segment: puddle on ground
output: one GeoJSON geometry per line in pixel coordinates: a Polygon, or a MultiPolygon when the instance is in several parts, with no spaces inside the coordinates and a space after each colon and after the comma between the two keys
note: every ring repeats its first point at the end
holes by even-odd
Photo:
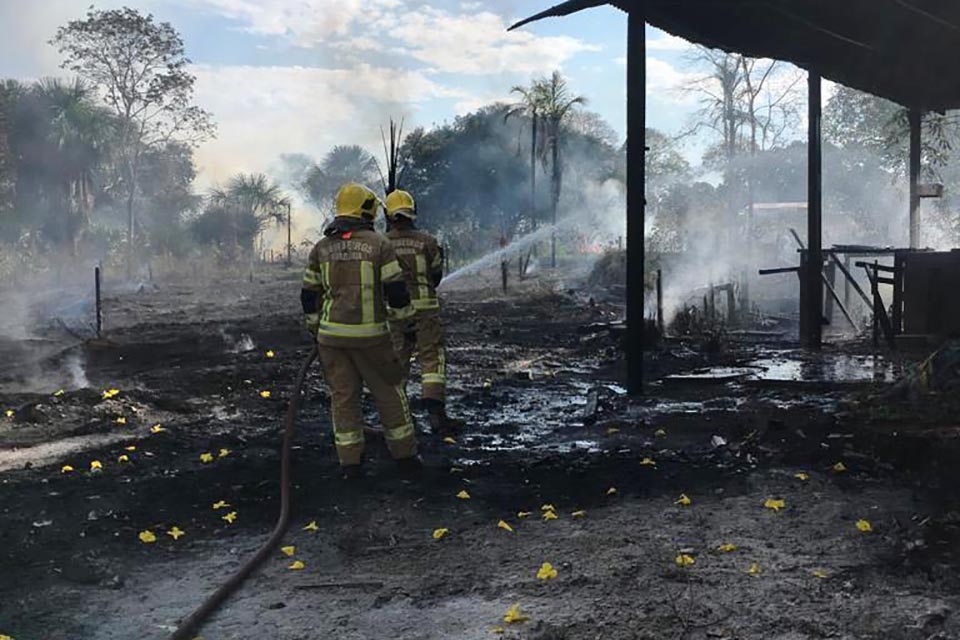
{"type": "Polygon", "coordinates": [[[902,374],[902,366],[891,362],[881,356],[870,355],[823,354],[811,360],[796,359],[785,356],[766,357],[752,361],[748,366],[755,367],[759,370],[747,378],[751,380],[778,382],[824,382],[847,383],[872,382],[890,383],[896,381],[902,374]]]}
{"type": "Polygon", "coordinates": [[[755,359],[736,367],[724,366],[698,369],[665,377],[664,383],[688,383],[701,384],[734,382],[759,383],[832,383],[840,384],[861,383],[892,383],[903,375],[903,366],[876,355],[820,354],[807,359],[802,356],[796,357],[786,354],[778,354],[755,359]]]}

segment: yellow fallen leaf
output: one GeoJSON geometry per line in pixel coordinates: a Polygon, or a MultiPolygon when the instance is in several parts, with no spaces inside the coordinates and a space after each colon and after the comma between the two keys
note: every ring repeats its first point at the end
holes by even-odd
{"type": "Polygon", "coordinates": [[[165,427],[164,429],[160,424],[154,424],[150,429],[151,433],[157,434],[166,431],[165,427]]]}
{"type": "Polygon", "coordinates": [[[64,389],[60,389],[53,393],[54,398],[55,397],[60,397],[64,395],[65,393],[64,389]]]}
{"type": "Polygon", "coordinates": [[[578,510],[571,513],[571,516],[575,518],[580,518],[585,517],[587,511],[583,510],[578,510]]]}
{"type": "Polygon", "coordinates": [[[116,418],[116,424],[121,425],[125,425],[127,424],[127,420],[125,417],[121,416],[116,418]]]}
{"type": "Polygon", "coordinates": [[[777,512],[781,509],[785,508],[785,501],[781,499],[771,499],[769,498],[765,500],[763,507],[773,510],[777,512]]]}
{"type": "Polygon", "coordinates": [[[492,381],[488,379],[484,379],[482,383],[482,388],[485,389],[490,389],[492,386],[492,381]]]}
{"type": "Polygon", "coordinates": [[[652,459],[648,457],[646,457],[641,460],[639,464],[643,466],[656,466],[656,462],[652,459]]]}
{"type": "Polygon", "coordinates": [[[200,461],[204,463],[211,463],[214,459],[213,455],[209,452],[205,452],[200,455],[200,461]]]}
{"type": "Polygon", "coordinates": [[[522,519],[532,515],[532,512],[522,511],[521,511],[517,513],[517,517],[522,519]]]}
{"type": "Polygon", "coordinates": [[[226,501],[220,500],[212,504],[212,509],[217,510],[231,506],[226,501]]]}
{"type": "Polygon", "coordinates": [[[102,470],[102,465],[101,461],[97,460],[94,460],[90,462],[90,470],[93,471],[97,471],[102,470]]]}
{"type": "Polygon", "coordinates": [[[295,553],[295,546],[291,545],[289,546],[284,546],[280,549],[283,554],[291,558],[295,553]]]}
{"type": "Polygon", "coordinates": [[[74,468],[70,465],[63,465],[61,469],[61,473],[66,474],[74,471],[74,468]]]}
{"type": "Polygon", "coordinates": [[[662,429],[657,429],[653,434],[657,437],[662,437],[666,436],[666,432],[665,430],[661,428],[662,429]]]}
{"type": "Polygon", "coordinates": [[[799,480],[804,481],[805,481],[809,479],[809,475],[803,472],[799,472],[794,475],[794,477],[799,480]]]}
{"type": "Polygon", "coordinates": [[[545,511],[542,516],[543,520],[553,520],[558,519],[558,517],[554,511],[545,511]]]}
{"type": "Polygon", "coordinates": [[[443,438],[443,442],[449,444],[453,445],[457,444],[456,440],[453,438],[448,436],[443,438]]]}
{"type": "Polygon", "coordinates": [[[618,491],[616,487],[611,487],[606,491],[606,495],[614,495],[618,493],[618,491]]]}
{"type": "Polygon", "coordinates": [[[747,568],[747,573],[751,575],[756,576],[760,575],[761,571],[761,566],[757,563],[752,563],[748,569],[747,568]]]}
{"type": "Polygon", "coordinates": [[[268,399],[270,398],[272,394],[271,391],[267,390],[262,390],[259,394],[261,398],[268,399]]]}
{"type": "Polygon", "coordinates": [[[103,399],[109,399],[114,397],[121,392],[117,389],[110,388],[112,389],[105,390],[102,395],[103,399]]]}
{"type": "Polygon", "coordinates": [[[621,430],[620,429],[616,427],[610,427],[606,430],[608,435],[612,435],[617,433],[621,430]]]}
{"type": "Polygon", "coordinates": [[[692,500],[685,494],[681,494],[679,498],[674,502],[683,506],[689,506],[692,504],[692,500]]]}
{"type": "Polygon", "coordinates": [[[832,468],[834,472],[839,473],[847,471],[847,468],[842,461],[835,463],[832,468]]]}
{"type": "Polygon", "coordinates": [[[293,570],[301,570],[305,569],[305,564],[299,560],[294,560],[289,566],[288,564],[288,569],[293,570]]]}
{"type": "Polygon", "coordinates": [[[165,533],[170,536],[176,541],[186,533],[178,527],[174,526],[165,533]]]}
{"type": "Polygon", "coordinates": [[[558,573],[556,569],[548,562],[544,562],[536,574],[538,579],[544,581],[554,579],[557,577],[558,573]]]}
{"type": "Polygon", "coordinates": [[[140,532],[138,536],[141,542],[145,544],[148,544],[156,542],[156,536],[151,530],[145,530],[140,532]]]}
{"type": "Polygon", "coordinates": [[[319,528],[317,523],[315,520],[308,523],[305,527],[304,525],[303,530],[308,531],[314,532],[318,531],[319,528]]]}
{"type": "Polygon", "coordinates": [[[7,418],[11,418],[14,417],[16,411],[12,410],[9,409],[5,411],[5,415],[7,418]]]}
{"type": "Polygon", "coordinates": [[[498,527],[499,528],[509,532],[513,532],[514,530],[512,526],[504,520],[500,520],[497,525],[498,527]]]}
{"type": "Polygon", "coordinates": [[[541,511],[556,511],[554,505],[550,504],[543,504],[541,507],[541,511]]]}
{"type": "Polygon", "coordinates": [[[0,634],[0,640],[16,640],[11,636],[3,634],[0,634]]]}
{"type": "Polygon", "coordinates": [[[232,511],[221,517],[223,518],[221,519],[227,522],[227,523],[232,524],[237,518],[237,512],[232,511]]]}
{"type": "Polygon", "coordinates": [[[231,452],[232,451],[226,448],[221,448],[218,453],[218,457],[222,458],[228,456],[231,452]]]}
{"type": "Polygon", "coordinates": [[[438,540],[443,538],[449,533],[449,529],[445,528],[438,528],[433,531],[432,536],[433,539],[438,540]]]}
{"type": "Polygon", "coordinates": [[[456,494],[456,497],[463,500],[466,500],[471,498],[470,494],[465,490],[461,490],[460,492],[456,494]]]}
{"type": "Polygon", "coordinates": [[[812,571],[812,575],[817,578],[820,579],[824,579],[828,578],[828,574],[825,571],[818,569],[812,571]]]}
{"type": "Polygon", "coordinates": [[[676,556],[675,560],[675,564],[680,567],[686,567],[691,566],[695,564],[695,560],[691,555],[681,553],[676,556]]]}
{"type": "Polygon", "coordinates": [[[859,531],[864,532],[872,532],[872,526],[870,522],[863,519],[861,519],[856,522],[856,527],[859,531]]]}
{"type": "Polygon", "coordinates": [[[137,450],[137,448],[135,445],[131,445],[124,448],[127,451],[132,452],[137,450]]]}
{"type": "Polygon", "coordinates": [[[520,612],[520,604],[515,604],[508,608],[508,609],[504,616],[504,623],[510,624],[523,622],[529,620],[529,617],[520,612]]]}
{"type": "Polygon", "coordinates": [[[275,354],[273,350],[267,350],[265,354],[266,358],[274,358],[275,356],[275,354]]]}
{"type": "Polygon", "coordinates": [[[120,454],[117,459],[118,463],[125,463],[130,461],[129,456],[125,454],[120,454]]]}
{"type": "Polygon", "coordinates": [[[725,543],[718,546],[718,551],[725,553],[729,553],[737,550],[738,547],[734,544],[730,543],[725,543]]]}
{"type": "MultiPolygon", "coordinates": [[[[502,635],[506,632],[505,628],[498,626],[496,626],[491,628],[491,632],[497,635],[502,635]]],[[[0,636],[0,640],[3,640],[2,636],[1,638],[0,636]]]]}

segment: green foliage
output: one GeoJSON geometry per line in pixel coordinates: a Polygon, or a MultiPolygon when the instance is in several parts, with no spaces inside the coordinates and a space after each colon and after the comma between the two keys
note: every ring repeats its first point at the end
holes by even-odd
{"type": "Polygon", "coordinates": [[[309,201],[326,216],[331,216],[333,212],[333,204],[335,195],[341,186],[347,183],[356,182],[375,189],[380,180],[376,160],[369,152],[357,145],[337,145],[320,162],[308,169],[303,184],[303,189],[309,201]]]}
{"type": "Polygon", "coordinates": [[[283,224],[287,219],[291,202],[278,186],[262,174],[241,174],[230,179],[226,187],[211,190],[206,207],[201,215],[194,220],[191,225],[193,236],[202,244],[215,245],[232,257],[237,257],[236,250],[252,251],[257,237],[269,223],[283,224]]]}

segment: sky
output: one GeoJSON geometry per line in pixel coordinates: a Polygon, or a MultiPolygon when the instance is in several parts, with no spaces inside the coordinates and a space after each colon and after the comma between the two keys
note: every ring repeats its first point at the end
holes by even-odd
{"type": "MultiPolygon", "coordinates": [[[[572,90],[589,98],[588,108],[601,114],[623,138],[625,127],[625,67],[626,15],[611,7],[600,7],[561,19],[549,19],[508,34],[508,25],[552,5],[552,0],[485,1],[434,0],[428,3],[398,0],[102,0],[95,7],[112,8],[126,4],[173,24],[183,37],[196,79],[196,103],[212,112],[218,127],[217,138],[202,145],[196,153],[202,186],[219,183],[238,171],[268,171],[282,153],[302,153],[319,158],[335,144],[359,143],[376,152],[380,145],[380,127],[391,117],[406,119],[406,128],[437,125],[491,102],[511,99],[510,88],[559,69],[568,77],[572,90]]],[[[60,56],[48,42],[60,24],[83,16],[91,0],[0,0],[0,78],[31,79],[68,73],[59,68],[60,56]]],[[[676,133],[687,121],[696,103],[676,90],[695,74],[684,62],[687,42],[648,28],[648,126],[676,133]]]]}

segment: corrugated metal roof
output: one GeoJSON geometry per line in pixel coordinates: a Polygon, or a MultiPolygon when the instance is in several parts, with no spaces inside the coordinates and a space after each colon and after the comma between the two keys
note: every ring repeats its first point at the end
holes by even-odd
{"type": "Polygon", "coordinates": [[[604,4],[613,5],[625,11],[645,3],[647,22],[667,32],[697,43],[750,56],[784,60],[820,73],[823,77],[909,106],[933,110],[960,108],[960,75],[955,68],[960,46],[960,0],[619,0],[612,2],[593,0],[569,0],[518,23],[512,29],[542,18],[566,15],[604,4]]]}

